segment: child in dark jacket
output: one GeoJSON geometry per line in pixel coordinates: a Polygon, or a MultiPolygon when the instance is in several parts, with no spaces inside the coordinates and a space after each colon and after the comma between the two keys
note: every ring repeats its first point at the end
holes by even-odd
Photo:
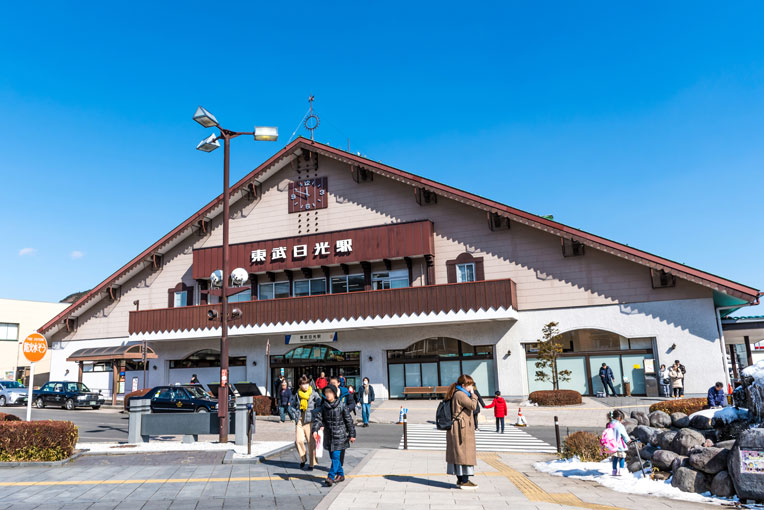
{"type": "Polygon", "coordinates": [[[494,408],[494,413],[496,421],[496,431],[498,434],[500,427],[503,435],[505,428],[505,418],[507,414],[507,405],[505,400],[501,396],[500,391],[496,391],[494,399],[490,405],[484,406],[487,408],[494,408]]]}
{"type": "Polygon", "coordinates": [[[339,397],[339,389],[331,384],[323,389],[324,398],[320,410],[314,418],[312,428],[314,435],[322,428],[324,432],[323,448],[330,452],[331,467],[325,482],[327,486],[332,486],[336,482],[341,482],[345,480],[341,459],[344,450],[348,448],[350,443],[355,442],[356,434],[354,423],[349,411],[339,397]]]}

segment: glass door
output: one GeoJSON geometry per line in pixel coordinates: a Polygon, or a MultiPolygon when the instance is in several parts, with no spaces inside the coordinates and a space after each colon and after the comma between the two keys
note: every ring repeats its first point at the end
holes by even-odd
{"type": "Polygon", "coordinates": [[[599,370],[604,362],[612,370],[614,378],[613,385],[617,395],[623,395],[623,376],[621,368],[620,356],[614,355],[612,356],[590,356],[589,363],[591,379],[591,386],[593,394],[601,391],[605,391],[599,375],[599,370]]]}
{"type": "Polygon", "coordinates": [[[560,389],[567,389],[574,390],[585,396],[589,391],[587,381],[585,363],[585,357],[580,357],[570,357],[558,358],[557,362],[558,372],[568,370],[571,372],[569,381],[560,381],[559,386],[560,389]]]}
{"type": "Polygon", "coordinates": [[[423,386],[438,386],[438,363],[421,363],[422,383],[423,386]]]}
{"type": "Polygon", "coordinates": [[[404,364],[388,364],[389,380],[389,384],[390,398],[402,398],[404,389],[404,364]]]}

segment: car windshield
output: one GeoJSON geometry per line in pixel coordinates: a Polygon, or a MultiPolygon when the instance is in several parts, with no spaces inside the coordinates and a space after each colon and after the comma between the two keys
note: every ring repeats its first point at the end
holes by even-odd
{"type": "Polygon", "coordinates": [[[15,388],[24,388],[24,386],[18,382],[16,381],[2,381],[0,383],[3,387],[8,389],[15,388]]]}
{"type": "Polygon", "coordinates": [[[67,383],[67,391],[70,392],[76,392],[85,393],[90,392],[89,388],[87,386],[82,383],[67,383]]]}
{"type": "Polygon", "coordinates": [[[205,399],[209,398],[209,395],[205,392],[203,388],[199,386],[188,386],[190,387],[185,387],[186,391],[194,398],[205,399]]]}

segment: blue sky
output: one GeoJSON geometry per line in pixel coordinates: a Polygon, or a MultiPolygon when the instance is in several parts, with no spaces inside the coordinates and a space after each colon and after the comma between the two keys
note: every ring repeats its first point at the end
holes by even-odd
{"type": "MultiPolygon", "coordinates": [[[[255,124],[279,126],[281,138],[276,145],[237,139],[232,152],[232,180],[241,177],[285,144],[307,108],[307,97],[314,93],[321,122],[316,138],[364,155],[562,222],[763,289],[761,204],[764,179],[764,6],[759,3],[644,2],[623,8],[610,2],[513,4],[416,3],[296,2],[271,8],[250,2],[215,5],[199,3],[50,3],[7,6],[0,21],[0,88],[4,233],[0,249],[0,297],[57,301],[69,293],[93,287],[216,195],[221,187],[221,153],[204,154],[193,149],[206,132],[190,119],[196,105],[203,104],[228,126],[246,131],[255,124]]],[[[764,313],[764,306],[744,313],[764,313]]]]}

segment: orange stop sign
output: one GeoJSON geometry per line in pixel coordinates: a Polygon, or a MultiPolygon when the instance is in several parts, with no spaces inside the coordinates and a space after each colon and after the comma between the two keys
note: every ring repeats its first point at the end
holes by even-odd
{"type": "Polygon", "coordinates": [[[47,351],[47,342],[44,336],[35,332],[26,337],[22,344],[22,351],[27,360],[31,362],[37,362],[43,359],[47,351]]]}

